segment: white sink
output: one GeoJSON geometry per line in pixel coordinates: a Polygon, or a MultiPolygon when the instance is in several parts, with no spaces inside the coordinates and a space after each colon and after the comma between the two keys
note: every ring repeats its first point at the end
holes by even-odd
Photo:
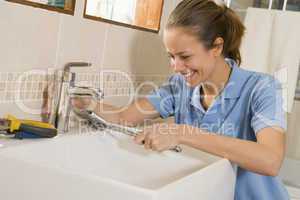
{"type": "Polygon", "coordinates": [[[97,133],[98,134],[70,135],[61,135],[56,138],[36,141],[28,143],[15,145],[0,149],[0,194],[2,200],[57,200],[117,200],[121,199],[136,200],[180,200],[185,199],[192,200],[197,199],[214,200],[218,199],[227,200],[233,200],[235,181],[235,169],[230,162],[188,147],[183,147],[183,153],[177,153],[169,151],[161,154],[144,150],[142,146],[136,145],[129,137],[119,133],[107,134],[97,133]]]}

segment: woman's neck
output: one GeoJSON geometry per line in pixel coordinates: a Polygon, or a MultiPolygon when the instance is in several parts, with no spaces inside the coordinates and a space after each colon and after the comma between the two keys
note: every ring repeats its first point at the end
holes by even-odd
{"type": "Polygon", "coordinates": [[[226,85],[229,80],[231,72],[231,68],[227,63],[224,58],[220,58],[220,59],[216,61],[216,64],[215,69],[212,73],[211,77],[207,81],[202,84],[202,87],[204,94],[202,95],[207,96],[211,96],[212,98],[218,96],[223,89],[226,85]]]}

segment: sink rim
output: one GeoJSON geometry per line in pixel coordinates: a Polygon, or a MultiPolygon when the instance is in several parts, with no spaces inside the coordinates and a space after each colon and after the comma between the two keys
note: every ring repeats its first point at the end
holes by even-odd
{"type": "MultiPolygon", "coordinates": [[[[164,188],[182,181],[191,177],[196,173],[207,170],[207,168],[213,165],[217,165],[219,163],[224,161],[229,162],[227,159],[222,158],[209,154],[211,156],[216,158],[215,160],[210,162],[206,161],[206,165],[195,171],[172,181],[154,189],[144,187],[133,184],[128,182],[124,182],[120,180],[116,180],[108,177],[98,176],[87,171],[83,173],[83,172],[68,169],[68,168],[59,167],[54,165],[47,165],[22,159],[19,157],[15,157],[10,155],[6,155],[4,152],[9,151],[15,147],[23,147],[29,145],[41,145],[41,143],[48,143],[53,141],[53,139],[33,139],[35,141],[29,140],[25,142],[18,143],[18,145],[9,145],[4,148],[0,149],[0,156],[7,159],[11,159],[16,161],[25,163],[29,165],[34,166],[41,168],[45,168],[45,169],[58,171],[65,174],[78,176],[82,178],[90,179],[98,181],[102,181],[107,182],[112,184],[116,184],[122,187],[125,187],[149,193],[154,193],[152,192],[158,191],[164,188]]],[[[84,136],[89,137],[95,134],[87,134],[83,135],[73,134],[63,134],[65,135],[60,135],[55,138],[54,139],[60,139],[64,140],[65,137],[71,137],[84,136]]],[[[167,152],[175,155],[178,153],[172,152],[167,152]]],[[[182,150],[185,151],[185,145],[182,150]]]]}

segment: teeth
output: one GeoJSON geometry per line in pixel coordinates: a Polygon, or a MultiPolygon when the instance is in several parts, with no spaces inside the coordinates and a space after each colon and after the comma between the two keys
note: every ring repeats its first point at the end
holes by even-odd
{"type": "Polygon", "coordinates": [[[191,77],[194,73],[194,71],[189,71],[189,72],[182,75],[186,78],[187,78],[191,77]]]}

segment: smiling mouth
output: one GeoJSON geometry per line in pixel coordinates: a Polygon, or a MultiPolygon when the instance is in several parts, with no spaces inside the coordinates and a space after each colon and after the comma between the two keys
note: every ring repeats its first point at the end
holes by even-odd
{"type": "Polygon", "coordinates": [[[197,71],[190,70],[189,71],[185,73],[180,73],[187,79],[193,76],[196,72],[197,71]]]}

